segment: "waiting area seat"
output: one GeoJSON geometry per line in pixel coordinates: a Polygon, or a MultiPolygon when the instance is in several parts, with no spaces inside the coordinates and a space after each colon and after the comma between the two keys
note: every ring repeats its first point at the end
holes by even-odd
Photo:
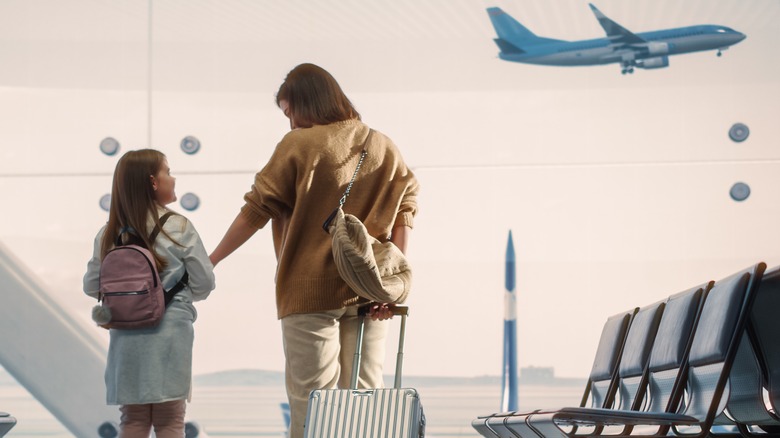
{"type": "Polygon", "coordinates": [[[780,323],[778,319],[780,308],[780,266],[764,273],[728,381],[728,399],[724,412],[715,419],[715,425],[736,426],[743,437],[780,437],[780,417],[777,410],[780,400],[780,323]]]}
{"type": "Polygon", "coordinates": [[[0,437],[5,436],[16,424],[16,419],[9,414],[4,412],[0,412],[0,437]]]}
{"type": "MultiPolygon", "coordinates": [[[[609,317],[603,326],[593,364],[583,394],[580,406],[602,407],[611,405],[614,400],[616,389],[615,381],[617,370],[631,322],[638,310],[634,308],[609,317]]],[[[481,434],[488,437],[513,437],[517,436],[506,424],[507,420],[527,415],[533,412],[524,412],[512,411],[497,413],[479,417],[472,422],[472,426],[481,434]]]]}
{"type": "MultiPolygon", "coordinates": [[[[731,397],[739,394],[740,376],[747,376],[758,382],[752,388],[768,387],[772,399],[770,363],[776,358],[780,363],[780,349],[777,314],[779,302],[775,290],[780,288],[767,286],[775,280],[780,287],[780,273],[770,272],[764,283],[765,263],[759,263],[712,284],[670,297],[666,304],[650,356],[640,378],[634,369],[629,379],[622,382],[621,395],[632,399],[630,404],[623,400],[612,408],[573,407],[553,410],[538,410],[529,414],[510,416],[503,420],[515,437],[533,438],[540,437],[570,438],[578,435],[578,429],[588,425],[588,436],[666,436],[671,434],[684,437],[703,438],[713,434],[713,425],[726,424],[736,425],[743,434],[753,431],[747,420],[754,421],[756,417],[743,414],[751,409],[763,411],[762,415],[770,417],[775,414],[756,401],[756,391],[743,391],[751,396],[731,397]],[[683,302],[693,303],[694,292],[701,294],[701,305],[685,309],[683,302]],[[690,336],[681,336],[681,327],[688,325],[690,336]],[[751,406],[746,409],[739,399],[750,399],[751,406]],[[752,357],[754,366],[742,366],[749,361],[752,357]],[[766,303],[765,308],[759,309],[759,303],[766,303]]],[[[484,437],[498,436],[483,433],[477,429],[484,437]]],[[[625,345],[624,357],[631,346],[625,345]]],[[[766,429],[760,429],[767,436],[766,429]]]]}

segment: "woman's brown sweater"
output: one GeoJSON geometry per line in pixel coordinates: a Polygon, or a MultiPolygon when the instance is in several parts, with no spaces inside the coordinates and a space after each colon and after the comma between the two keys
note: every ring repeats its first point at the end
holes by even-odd
{"type": "MultiPolygon", "coordinates": [[[[331,251],[331,238],[322,228],[323,223],[337,205],[355,171],[369,127],[355,119],[322,126],[294,130],[287,134],[277,146],[268,163],[256,176],[251,191],[246,194],[242,214],[251,225],[261,229],[272,219],[272,233],[277,258],[276,293],[277,310],[279,319],[294,313],[307,313],[335,309],[365,301],[350,290],[338,274],[331,251]]],[[[397,148],[389,138],[375,131],[366,147],[367,153],[343,210],[360,218],[371,235],[383,241],[389,239],[393,226],[413,226],[413,218],[417,211],[416,198],[419,188],[416,178],[404,162],[397,148]]]]}

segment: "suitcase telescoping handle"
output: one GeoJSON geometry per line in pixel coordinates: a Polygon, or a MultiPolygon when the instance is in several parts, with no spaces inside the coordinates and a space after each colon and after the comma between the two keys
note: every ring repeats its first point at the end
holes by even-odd
{"type": "MultiPolygon", "coordinates": [[[[358,308],[359,325],[351,377],[350,388],[357,389],[357,385],[359,373],[365,321],[365,317],[371,309],[377,303],[369,303],[358,308]]],[[[405,337],[405,331],[406,319],[409,313],[408,306],[395,305],[390,307],[394,316],[399,315],[401,316],[400,334],[398,348],[394,381],[394,388],[401,388],[402,371],[403,363],[403,348],[405,337]]]]}

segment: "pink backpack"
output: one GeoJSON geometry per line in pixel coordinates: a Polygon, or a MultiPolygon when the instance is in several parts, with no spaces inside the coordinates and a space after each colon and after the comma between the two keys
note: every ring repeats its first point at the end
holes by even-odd
{"type": "MultiPolygon", "coordinates": [[[[106,254],[101,264],[99,279],[100,283],[98,301],[103,303],[93,308],[93,319],[100,325],[108,328],[123,329],[149,328],[158,325],[163,316],[168,303],[186,284],[188,277],[187,272],[171,291],[164,290],[152,253],[146,248],[134,244],[120,245],[120,236],[116,247],[106,254]]],[[[168,212],[159,219],[161,227],[172,213],[168,212]]],[[[156,226],[150,237],[153,243],[160,228],[156,226]]]]}

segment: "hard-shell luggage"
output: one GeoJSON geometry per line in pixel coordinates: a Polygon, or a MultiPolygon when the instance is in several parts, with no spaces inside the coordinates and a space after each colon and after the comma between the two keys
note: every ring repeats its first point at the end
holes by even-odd
{"type": "Polygon", "coordinates": [[[401,382],[405,328],[408,306],[396,306],[393,314],[401,316],[400,336],[396,364],[394,387],[385,389],[356,389],[360,364],[364,326],[364,318],[370,306],[364,306],[359,311],[360,320],[352,371],[350,389],[313,390],[309,398],[305,429],[305,438],[424,438],[425,419],[420,399],[416,390],[411,388],[401,388],[401,382]]]}

